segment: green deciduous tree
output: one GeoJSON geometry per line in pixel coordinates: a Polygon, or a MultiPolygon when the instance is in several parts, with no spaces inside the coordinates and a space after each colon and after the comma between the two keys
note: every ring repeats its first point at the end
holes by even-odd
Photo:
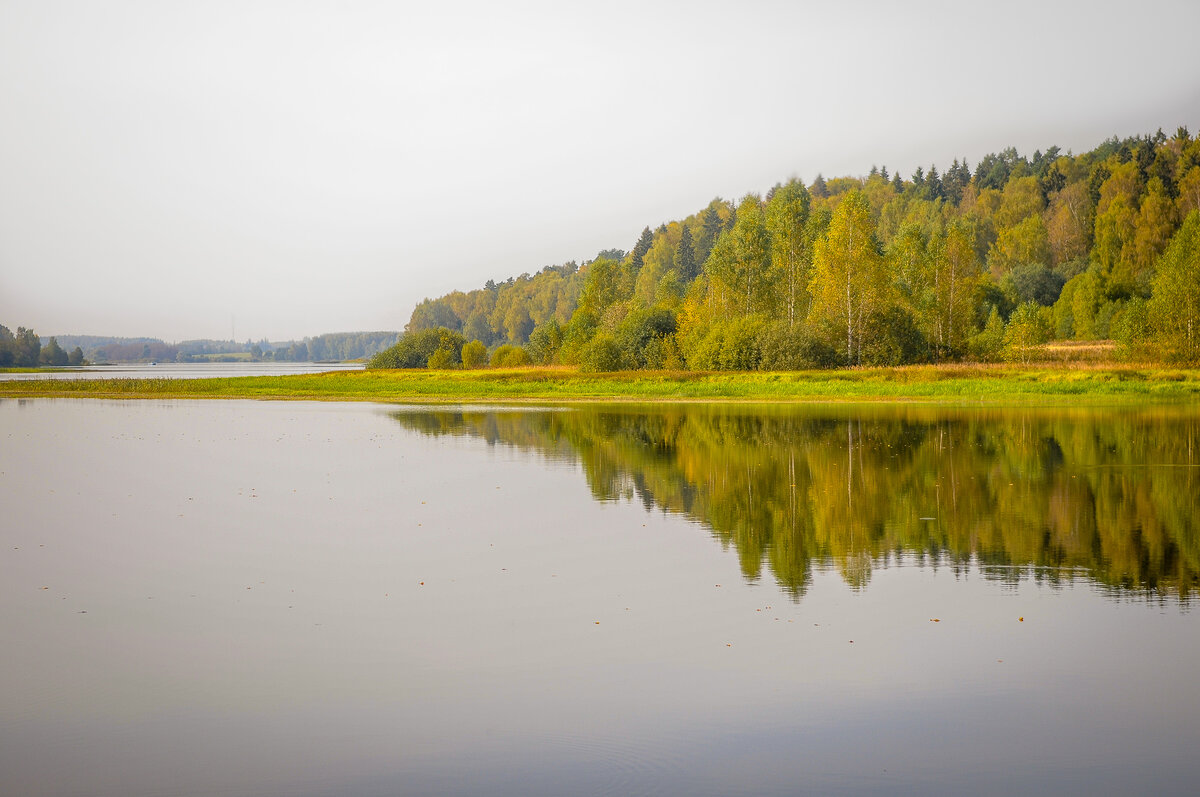
{"type": "Polygon", "coordinates": [[[1029,363],[1038,347],[1050,338],[1049,324],[1043,314],[1040,306],[1032,302],[1026,302],[1015,309],[1005,329],[1003,355],[1006,360],[1029,363]]]}
{"type": "Polygon", "coordinates": [[[456,368],[459,364],[459,357],[449,349],[439,348],[432,353],[427,362],[427,367],[436,370],[444,370],[456,368]]]}
{"type": "Polygon", "coordinates": [[[616,328],[614,339],[621,353],[621,361],[631,368],[662,367],[662,341],[675,333],[677,327],[675,313],[661,307],[652,309],[638,309],[629,313],[616,328]]]}
{"type": "Polygon", "coordinates": [[[980,332],[970,338],[968,342],[968,350],[972,358],[981,362],[991,362],[998,359],[1002,350],[1004,343],[1005,323],[997,307],[993,305],[988,316],[986,324],[980,332]]]}
{"type": "Polygon", "coordinates": [[[432,300],[427,298],[415,307],[405,328],[407,332],[419,332],[440,327],[456,329],[460,326],[461,322],[454,312],[449,303],[439,300],[432,300]]]}
{"type": "Polygon", "coordinates": [[[1178,195],[1177,199],[1178,215],[1185,218],[1191,211],[1200,210],[1200,166],[1193,166],[1184,173],[1178,183],[1178,195]]]}
{"type": "Polygon", "coordinates": [[[445,350],[449,354],[439,356],[439,362],[457,364],[465,341],[461,334],[446,328],[435,328],[405,335],[399,342],[372,357],[368,363],[368,368],[418,368],[427,367],[431,358],[440,350],[445,350]]]}
{"type": "Polygon", "coordinates": [[[1052,197],[1046,213],[1046,229],[1051,252],[1052,265],[1057,265],[1086,255],[1088,234],[1087,186],[1085,181],[1079,181],[1065,186],[1052,197]]]}
{"type": "Polygon", "coordinates": [[[850,191],[834,212],[826,235],[819,239],[815,248],[811,289],[813,300],[812,314],[825,321],[845,343],[844,361],[851,364],[860,363],[863,328],[870,314],[888,306],[891,292],[889,277],[875,235],[869,207],[861,192],[850,191]]]}
{"type": "Polygon", "coordinates": [[[523,347],[510,344],[503,344],[493,352],[490,363],[493,367],[509,368],[526,366],[530,364],[530,359],[523,347]]]}
{"type": "Polygon", "coordinates": [[[1111,327],[1112,338],[1118,342],[1120,355],[1126,359],[1132,358],[1151,338],[1151,328],[1148,302],[1140,296],[1135,296],[1129,300],[1120,314],[1115,317],[1111,327]]]}
{"type": "Polygon", "coordinates": [[[620,272],[620,264],[607,258],[598,258],[587,265],[583,287],[578,300],[578,308],[595,318],[600,318],[610,305],[619,300],[620,272]]]}
{"type": "Polygon", "coordinates": [[[40,339],[33,330],[19,326],[12,343],[13,357],[13,365],[20,367],[26,367],[33,368],[39,365],[42,345],[40,339]]]}
{"type": "Polygon", "coordinates": [[[5,326],[0,323],[0,368],[13,367],[16,355],[16,343],[15,338],[11,331],[5,326]]]}
{"type": "Polygon", "coordinates": [[[869,366],[895,366],[929,361],[931,354],[929,343],[909,311],[896,304],[871,313],[866,320],[861,353],[861,364],[869,366]]]}
{"type": "Polygon", "coordinates": [[[1100,186],[1094,226],[1093,259],[1103,270],[1111,288],[1119,292],[1129,293],[1136,287],[1135,237],[1137,214],[1136,202],[1137,192],[1136,165],[1131,162],[1112,166],[1111,174],[1100,186]]]}
{"type": "Polygon", "coordinates": [[[508,308],[503,320],[503,328],[508,341],[513,344],[518,345],[526,341],[534,326],[534,322],[529,313],[527,306],[515,303],[508,308]]]}
{"type": "Polygon", "coordinates": [[[479,368],[487,364],[488,360],[487,349],[485,345],[479,340],[473,340],[463,345],[461,352],[461,358],[464,368],[472,369],[479,368]]]}
{"type": "Polygon", "coordinates": [[[805,234],[812,199],[803,184],[796,179],[777,188],[765,207],[765,224],[770,240],[770,261],[773,274],[769,282],[781,290],[784,316],[789,325],[796,325],[807,313],[807,289],[811,276],[811,245],[805,234]]]}
{"type": "Polygon", "coordinates": [[[531,361],[536,364],[548,365],[554,362],[563,341],[563,332],[556,318],[551,318],[536,327],[529,337],[529,342],[525,347],[531,361]]]}
{"type": "Polygon", "coordinates": [[[931,285],[933,322],[926,335],[940,357],[952,356],[961,352],[973,328],[976,309],[976,297],[983,272],[974,252],[974,234],[968,224],[954,221],[945,231],[934,235],[929,246],[933,270],[931,285]]]}
{"type": "Polygon", "coordinates": [[[1134,262],[1138,286],[1147,285],[1152,277],[1154,267],[1176,228],[1176,206],[1159,177],[1150,178],[1137,215],[1134,237],[1134,262]]]}
{"type": "Polygon", "coordinates": [[[1192,362],[1200,359],[1200,211],[1193,210],[1173,237],[1158,264],[1157,276],[1153,279],[1150,310],[1153,326],[1163,344],[1174,358],[1192,362]]]}
{"type": "Polygon", "coordinates": [[[765,328],[759,339],[761,352],[761,367],[765,370],[786,371],[807,369],[830,368],[836,366],[840,359],[838,352],[813,329],[806,324],[790,325],[785,321],[777,321],[765,328]]]}
{"type": "Polygon", "coordinates": [[[658,286],[663,277],[674,268],[674,263],[677,247],[672,245],[667,235],[663,234],[657,236],[643,259],[643,265],[637,276],[635,286],[635,294],[639,300],[648,305],[654,302],[658,286]]]}
{"type": "Polygon", "coordinates": [[[774,299],[769,290],[770,240],[760,199],[757,195],[750,194],[739,204],[733,228],[720,236],[705,269],[728,297],[727,309],[734,314],[747,315],[760,311],[774,299]]]}
{"type": "Polygon", "coordinates": [[[64,366],[68,364],[68,355],[59,345],[56,338],[51,337],[49,343],[40,350],[39,357],[39,363],[52,366],[64,366]]]}
{"type": "Polygon", "coordinates": [[[1001,230],[989,254],[989,262],[994,273],[1003,274],[1022,264],[1037,264],[1049,266],[1052,259],[1052,250],[1047,229],[1040,215],[1032,214],[1014,225],[1001,230]]]}
{"type": "Polygon", "coordinates": [[[606,332],[601,332],[586,344],[580,352],[580,370],[586,372],[604,372],[620,370],[622,366],[622,359],[620,349],[612,335],[606,332]]]}
{"type": "Polygon", "coordinates": [[[1008,278],[1011,282],[1013,292],[1020,303],[1031,301],[1043,306],[1053,306],[1058,299],[1064,286],[1065,281],[1059,273],[1040,264],[1023,264],[1014,268],[1008,278]]]}
{"type": "MultiPolygon", "coordinates": [[[[1104,338],[1108,333],[1106,314],[1101,311],[1106,303],[1106,293],[1107,281],[1104,275],[1096,266],[1086,272],[1071,279],[1064,285],[1056,306],[1065,304],[1069,307],[1072,331],[1076,339],[1085,340],[1104,338]]],[[[1060,327],[1062,323],[1056,323],[1056,327],[1060,327]]]]}

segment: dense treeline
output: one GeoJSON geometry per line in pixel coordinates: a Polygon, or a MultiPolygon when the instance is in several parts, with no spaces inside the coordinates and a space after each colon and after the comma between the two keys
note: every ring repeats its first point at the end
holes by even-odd
{"type": "Polygon", "coordinates": [[[367,358],[395,344],[401,335],[395,331],[372,331],[364,332],[328,333],[305,339],[301,342],[307,347],[309,359],[313,361],[343,361],[367,358]]]}
{"type": "Polygon", "coordinates": [[[43,366],[78,366],[86,363],[81,347],[76,346],[69,354],[53,336],[44,347],[40,337],[32,330],[20,326],[15,334],[5,326],[0,325],[0,367],[33,368],[43,366]]]}
{"type": "MultiPolygon", "coordinates": [[[[368,358],[396,343],[401,334],[392,330],[365,332],[328,333],[295,341],[271,342],[267,340],[238,342],[233,340],[198,339],[169,344],[158,338],[72,335],[59,336],[48,345],[49,354],[43,354],[40,364],[77,365],[85,361],[100,363],[239,361],[344,361],[368,358]],[[59,347],[60,340],[63,348],[75,348],[61,363],[55,352],[59,347]]],[[[40,340],[33,331],[20,328],[15,336],[6,329],[0,335],[0,367],[31,367],[39,364],[39,353],[25,354],[34,350],[34,340],[42,352],[40,340]]]]}
{"type": "MultiPolygon", "coordinates": [[[[1174,133],[1111,140],[1080,156],[1053,148],[1026,158],[1013,149],[984,157],[973,169],[957,158],[946,170],[918,168],[908,179],[875,167],[866,178],[815,179],[809,186],[794,180],[733,203],[718,198],[689,218],[645,229],[629,253],[610,249],[582,266],[570,262],[476,290],[425,300],[415,308],[406,329],[410,334],[441,329],[468,342],[519,347],[534,364],[569,363],[593,370],[624,368],[761,369],[893,364],[955,360],[1026,359],[1048,339],[1115,339],[1127,356],[1194,361],[1200,358],[1200,141],[1182,127],[1174,133]]],[[[458,366],[462,351],[445,350],[438,363],[458,366]]]]}
{"type": "Polygon", "coordinates": [[[393,414],[406,427],[431,435],[467,435],[540,453],[550,459],[579,463],[597,500],[628,499],[695,519],[736,551],[746,578],[759,579],[765,568],[793,595],[803,595],[816,568],[836,566],[851,585],[865,586],[873,569],[902,554],[956,566],[976,561],[989,577],[1007,581],[1032,578],[1058,582],[1083,577],[1117,590],[1190,599],[1200,585],[1199,425],[1196,414],[1166,410],[1102,413],[1056,410],[960,411],[913,407],[860,408],[790,407],[768,411],[728,406],[674,406],[658,411],[582,408],[568,412],[408,411],[393,414]]]}
{"type": "Polygon", "coordinates": [[[342,361],[368,358],[394,344],[401,337],[397,331],[374,331],[367,332],[327,333],[297,341],[271,342],[265,339],[255,342],[248,340],[242,345],[233,341],[216,341],[206,340],[186,341],[178,344],[178,354],[175,359],[186,362],[203,359],[244,359],[247,354],[251,360],[303,362],[314,361],[342,361]]]}

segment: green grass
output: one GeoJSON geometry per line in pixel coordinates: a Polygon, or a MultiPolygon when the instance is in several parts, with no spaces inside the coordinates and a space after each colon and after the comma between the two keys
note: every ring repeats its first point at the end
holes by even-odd
{"type": "Polygon", "coordinates": [[[1044,367],[952,365],[775,373],[765,372],[631,372],[588,374],[565,368],[488,369],[473,371],[373,371],[275,376],[180,379],[39,380],[0,382],[0,397],[213,398],[359,400],[394,402],[515,402],[736,400],[741,401],[930,401],[944,403],[984,402],[1095,403],[1154,400],[1191,402],[1200,399],[1200,370],[1129,366],[1081,367],[1044,367]]]}

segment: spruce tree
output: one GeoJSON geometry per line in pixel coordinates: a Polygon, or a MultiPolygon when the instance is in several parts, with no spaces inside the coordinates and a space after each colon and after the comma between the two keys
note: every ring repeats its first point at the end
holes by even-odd
{"type": "Polygon", "coordinates": [[[642,267],[645,254],[648,252],[653,242],[653,236],[649,227],[645,227],[641,234],[631,253],[631,264],[633,273],[636,274],[642,267]]]}
{"type": "Polygon", "coordinates": [[[929,173],[926,179],[926,197],[931,200],[941,199],[945,198],[945,193],[942,180],[935,165],[931,165],[929,173]]]}
{"type": "Polygon", "coordinates": [[[675,265],[680,281],[686,284],[694,280],[698,273],[694,244],[688,225],[683,224],[680,238],[675,255],[675,265]]]}
{"type": "Polygon", "coordinates": [[[704,210],[701,215],[700,236],[694,241],[695,261],[698,268],[706,262],[722,228],[721,219],[716,209],[719,199],[714,199],[704,210]]]}

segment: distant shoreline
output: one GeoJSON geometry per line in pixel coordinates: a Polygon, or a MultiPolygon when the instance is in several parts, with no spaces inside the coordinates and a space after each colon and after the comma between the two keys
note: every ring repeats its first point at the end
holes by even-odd
{"type": "Polygon", "coordinates": [[[877,368],[787,372],[688,372],[638,371],[595,374],[564,367],[462,370],[386,370],[330,372],[308,374],[184,379],[148,378],[0,381],[0,398],[60,397],[69,398],[148,399],[152,398],[371,401],[394,403],[519,403],[736,401],[773,403],[870,401],[960,404],[1038,403],[1053,404],[1151,402],[1200,402],[1200,369],[1145,366],[1034,367],[1010,365],[932,365],[877,368]]]}

